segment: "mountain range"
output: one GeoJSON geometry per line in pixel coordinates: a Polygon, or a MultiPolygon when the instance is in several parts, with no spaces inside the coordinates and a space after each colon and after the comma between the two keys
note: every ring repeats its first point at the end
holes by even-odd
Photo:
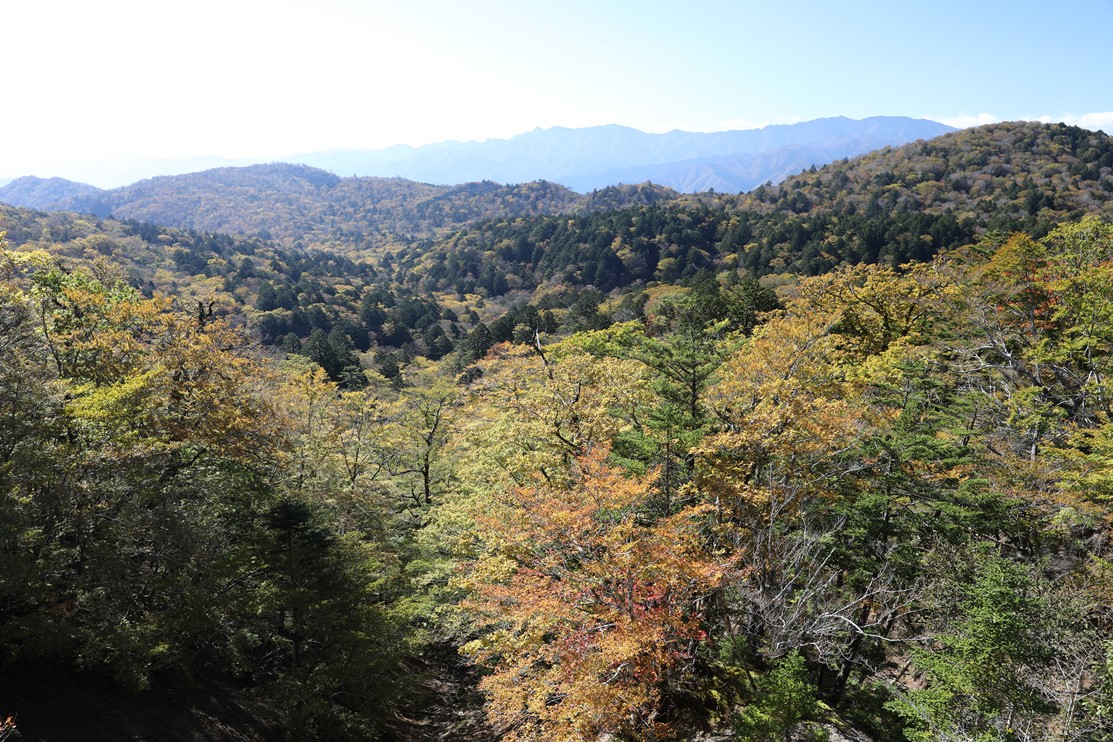
{"type": "MultiPolygon", "coordinates": [[[[651,182],[683,192],[716,191],[738,193],[770,181],[775,183],[811,166],[865,153],[881,147],[935,137],[954,129],[933,121],[903,117],[875,117],[858,120],[834,117],[793,124],[768,126],[758,129],[703,133],[681,131],[653,134],[618,125],[577,128],[536,129],[505,140],[446,142],[415,147],[400,145],[378,150],[354,149],[293,153],[277,158],[284,162],[308,165],[340,175],[399,177],[432,184],[454,184],[487,180],[503,183],[519,183],[543,179],[559,183],[575,191],[585,192],[615,184],[651,182]]],[[[67,172],[82,180],[116,187],[154,176],[182,174],[220,167],[236,167],[263,163],[274,159],[222,159],[218,157],[150,159],[131,156],[91,162],[67,172]]]]}
{"type": "Polygon", "coordinates": [[[452,183],[486,180],[509,183],[548,179],[582,192],[619,183],[653,182],[683,192],[707,191],[736,192],[749,190],[767,181],[777,182],[810,166],[865,153],[878,148],[937,136],[954,129],[934,121],[901,117],[875,117],[858,120],[835,117],[788,125],[775,125],[759,129],[706,133],[678,131],[654,135],[618,125],[573,129],[559,127],[535,130],[506,140],[461,143],[452,142],[415,148],[401,146],[377,151],[350,150],[296,155],[293,160],[343,174],[394,176],[425,182],[452,183]]]}

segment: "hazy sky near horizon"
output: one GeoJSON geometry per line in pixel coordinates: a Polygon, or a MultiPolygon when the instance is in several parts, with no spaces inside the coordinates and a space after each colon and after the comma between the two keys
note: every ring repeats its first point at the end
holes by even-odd
{"type": "Polygon", "coordinates": [[[1066,0],[1056,5],[1025,0],[937,0],[933,3],[788,1],[552,0],[395,0],[191,0],[185,3],[144,0],[38,0],[8,3],[4,10],[5,109],[0,116],[0,177],[64,174],[64,164],[123,155],[269,157],[307,151],[508,137],[537,127],[623,124],[647,131],[740,129],[833,116],[901,115],[928,118],[959,126],[1015,119],[1062,120],[1113,133],[1113,44],[1113,0],[1066,0]]]}

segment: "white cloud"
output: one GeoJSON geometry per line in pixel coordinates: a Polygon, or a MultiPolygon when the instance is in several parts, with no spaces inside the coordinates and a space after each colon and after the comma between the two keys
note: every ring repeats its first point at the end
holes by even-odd
{"type": "Polygon", "coordinates": [[[970,114],[962,113],[954,116],[927,116],[926,118],[960,129],[991,124],[1000,122],[1001,118],[989,113],[970,114]]]}
{"type": "Polygon", "coordinates": [[[1031,118],[1046,123],[1056,123],[1060,122],[1096,131],[1101,130],[1107,133],[1113,133],[1113,112],[1096,112],[1077,115],[1065,114],[1057,116],[1043,115],[1031,118]]]}
{"type": "MultiPolygon", "coordinates": [[[[1050,114],[1018,116],[1015,120],[1036,121],[1044,123],[1064,123],[1095,131],[1101,130],[1107,133],[1113,133],[1113,112],[1092,112],[1094,113],[1049,115],[1050,114]]],[[[966,128],[1001,122],[1002,118],[990,113],[968,114],[962,113],[954,116],[927,116],[927,118],[958,128],[966,128]]]]}

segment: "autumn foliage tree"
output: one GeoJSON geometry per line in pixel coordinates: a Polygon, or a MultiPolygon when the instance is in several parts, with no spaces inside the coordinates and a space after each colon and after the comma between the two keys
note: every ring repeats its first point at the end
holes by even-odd
{"type": "Polygon", "coordinates": [[[662,689],[681,683],[693,660],[692,647],[704,636],[700,620],[701,600],[720,583],[724,569],[705,552],[700,531],[706,510],[691,507],[651,524],[638,518],[653,485],[653,476],[628,477],[606,463],[607,449],[600,445],[577,459],[568,484],[537,483],[506,492],[479,521],[494,548],[471,566],[465,582],[474,594],[467,604],[485,633],[464,649],[494,671],[480,684],[490,697],[490,718],[514,739],[585,739],[609,732],[650,740],[666,732],[669,725],[658,715],[662,689]]]}

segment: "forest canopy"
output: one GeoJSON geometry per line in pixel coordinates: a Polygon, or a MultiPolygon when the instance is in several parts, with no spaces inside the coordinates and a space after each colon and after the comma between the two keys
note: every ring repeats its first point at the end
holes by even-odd
{"type": "MultiPolygon", "coordinates": [[[[702,733],[757,740],[863,735],[879,740],[1103,739],[1113,735],[1113,510],[1113,224],[1098,213],[1074,213],[1083,191],[1059,191],[1019,229],[941,209],[962,228],[921,256],[886,238],[887,257],[754,269],[743,260],[759,237],[721,201],[477,224],[428,249],[406,248],[386,263],[279,247],[268,240],[13,209],[3,211],[9,242],[0,253],[0,713],[0,735],[65,736],[66,713],[39,714],[30,695],[53,684],[67,701],[93,693],[103,738],[135,736],[120,710],[138,698],[174,705],[185,731],[204,719],[181,698],[222,698],[225,717],[247,739],[691,739],[702,733]],[[680,275],[622,279],[649,250],[688,243],[680,275]],[[491,288],[440,284],[527,263],[501,296],[491,288]],[[595,228],[588,261],[571,246],[595,228]]],[[[1038,128],[1029,151],[1050,145],[1068,174],[1075,158],[1098,163],[1069,183],[1104,184],[1109,176],[1092,139],[1055,127],[1038,128]]],[[[832,166],[751,198],[776,219],[822,218],[831,200],[787,217],[782,201],[828,187],[846,167],[832,166]]],[[[877,173],[916,190],[898,166],[877,173]]],[[[1027,137],[1028,127],[1001,127],[993,137],[1027,137]]],[[[894,155],[884,152],[856,162],[860,172],[894,155]]],[[[965,152],[991,169],[999,152],[965,152]]]]}

